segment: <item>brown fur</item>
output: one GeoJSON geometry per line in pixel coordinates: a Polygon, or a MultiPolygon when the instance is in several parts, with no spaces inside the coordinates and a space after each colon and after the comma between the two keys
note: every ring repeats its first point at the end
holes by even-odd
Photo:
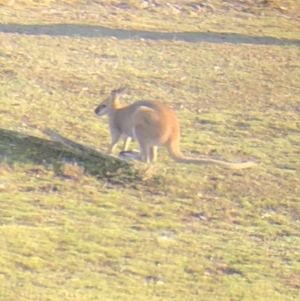
{"type": "Polygon", "coordinates": [[[112,153],[121,137],[124,137],[124,152],[128,149],[129,144],[132,139],[136,140],[139,144],[140,156],[141,160],[146,163],[157,160],[157,147],[161,146],[166,147],[171,158],[175,161],[180,163],[201,165],[204,164],[216,164],[228,169],[241,169],[256,166],[256,162],[233,163],[207,158],[194,159],[185,157],[180,150],[180,127],[179,122],[173,110],[163,103],[155,101],[139,101],[125,107],[121,102],[120,97],[125,89],[120,89],[111,91],[110,95],[95,109],[95,113],[99,116],[108,115],[109,121],[109,125],[111,136],[111,143],[108,149],[108,153],[112,153]]]}

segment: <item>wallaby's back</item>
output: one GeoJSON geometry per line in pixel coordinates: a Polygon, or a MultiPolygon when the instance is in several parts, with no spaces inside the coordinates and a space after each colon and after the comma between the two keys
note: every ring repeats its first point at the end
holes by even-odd
{"type": "Polygon", "coordinates": [[[172,109],[163,103],[155,101],[144,101],[146,100],[136,102],[116,112],[116,116],[115,122],[127,135],[132,137],[132,129],[138,130],[143,136],[143,138],[157,145],[164,145],[170,137],[179,134],[179,123],[177,118],[172,109]]]}

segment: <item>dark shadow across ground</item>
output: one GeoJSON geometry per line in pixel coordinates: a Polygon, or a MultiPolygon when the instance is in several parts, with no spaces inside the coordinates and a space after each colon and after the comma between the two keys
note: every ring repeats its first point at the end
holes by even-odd
{"type": "Polygon", "coordinates": [[[168,33],[119,29],[113,29],[101,26],[70,24],[32,25],[16,24],[0,24],[0,32],[7,33],[13,33],[29,35],[42,35],[57,36],[80,37],[86,37],[90,38],[101,37],[114,37],[118,39],[141,39],[139,38],[155,40],[178,40],[193,43],[207,42],[214,43],[250,44],[257,45],[293,45],[300,46],[300,40],[294,39],[280,39],[266,36],[262,37],[257,37],[239,34],[231,33],[201,32],[192,32],[168,33]]]}
{"type": "Polygon", "coordinates": [[[52,165],[55,171],[59,175],[61,175],[60,168],[65,163],[75,163],[75,162],[84,167],[85,173],[89,174],[99,179],[100,178],[110,179],[114,182],[122,183],[136,181],[137,174],[134,170],[131,164],[117,158],[108,159],[99,152],[99,155],[91,156],[81,156],[65,149],[60,143],[40,138],[14,131],[4,129],[0,129],[0,162],[4,161],[10,164],[16,162],[20,164],[52,165]]]}

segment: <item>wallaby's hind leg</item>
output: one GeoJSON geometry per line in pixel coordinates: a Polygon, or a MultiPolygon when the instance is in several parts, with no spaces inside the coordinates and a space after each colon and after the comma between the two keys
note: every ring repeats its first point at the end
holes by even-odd
{"type": "Polygon", "coordinates": [[[145,163],[149,163],[151,159],[150,158],[150,149],[146,144],[141,141],[138,140],[139,147],[140,153],[140,160],[145,163]]]}
{"type": "Polygon", "coordinates": [[[148,147],[148,150],[143,146],[139,144],[139,152],[131,150],[124,150],[119,153],[119,156],[123,157],[124,156],[126,158],[128,156],[135,159],[139,161],[148,163],[153,161],[153,162],[157,160],[157,148],[156,146],[150,147],[148,147]],[[146,160],[145,158],[146,156],[146,160]]]}
{"type": "Polygon", "coordinates": [[[157,159],[157,147],[153,143],[153,136],[156,136],[155,124],[157,123],[157,115],[156,117],[155,112],[152,108],[144,107],[140,107],[135,113],[133,117],[133,122],[134,126],[133,130],[135,139],[139,145],[140,157],[142,162],[148,163],[157,159]],[[154,134],[153,132],[154,129],[154,134]]]}
{"type": "Polygon", "coordinates": [[[144,138],[143,139],[144,133],[144,129],[142,125],[137,125],[136,127],[135,125],[134,132],[135,138],[138,143],[139,147],[140,160],[145,163],[149,163],[151,159],[150,160],[151,154],[150,148],[147,144],[144,138]]]}

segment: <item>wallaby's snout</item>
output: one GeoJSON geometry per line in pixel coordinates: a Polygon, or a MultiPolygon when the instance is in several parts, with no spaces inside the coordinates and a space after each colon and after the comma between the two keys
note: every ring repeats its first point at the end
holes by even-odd
{"type": "Polygon", "coordinates": [[[94,111],[97,116],[102,116],[106,114],[107,112],[107,105],[103,104],[100,104],[94,111]]]}

